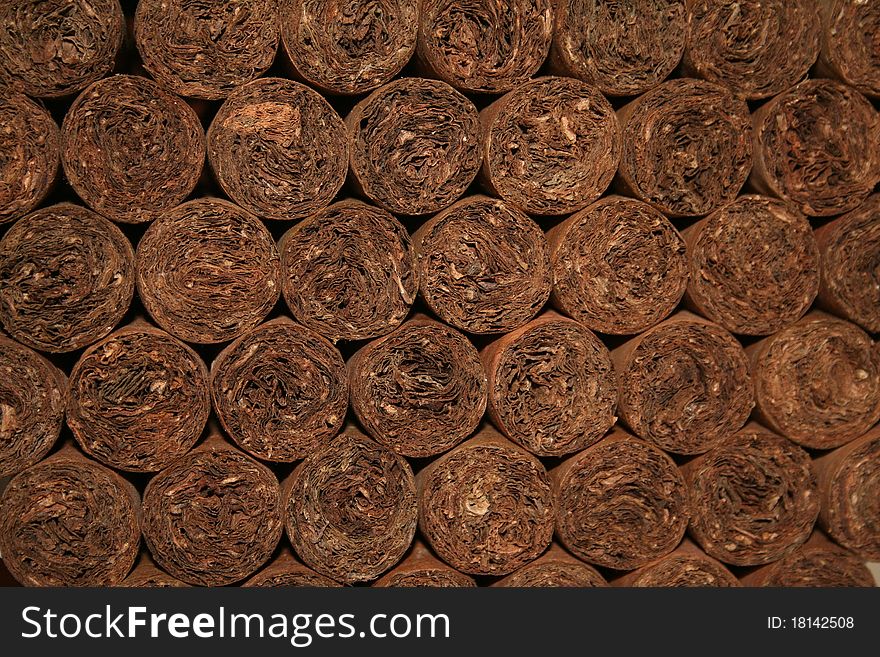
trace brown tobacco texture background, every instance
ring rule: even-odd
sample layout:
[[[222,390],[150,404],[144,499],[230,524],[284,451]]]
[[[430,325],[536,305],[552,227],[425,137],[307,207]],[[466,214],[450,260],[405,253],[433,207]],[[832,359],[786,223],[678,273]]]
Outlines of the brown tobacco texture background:
[[[844,0],[270,0],[195,3],[178,0],[5,0],[0,15],[0,583],[34,586],[286,586],[467,587],[872,586],[868,561],[880,561],[880,3]]]

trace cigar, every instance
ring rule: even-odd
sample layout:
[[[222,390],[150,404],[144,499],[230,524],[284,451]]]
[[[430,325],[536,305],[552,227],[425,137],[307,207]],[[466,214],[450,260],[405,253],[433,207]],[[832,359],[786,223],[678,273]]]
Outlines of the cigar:
[[[562,456],[585,448],[597,442],[616,423],[617,388],[615,375],[609,352],[602,342],[585,326],[548,310],[524,326],[488,344],[480,353],[488,384],[488,411],[493,424],[508,438],[538,456]]]
[[[268,468],[227,443],[219,433],[213,432],[204,442],[153,477],[146,487],[143,503],[144,513],[143,536],[152,556],[161,568],[176,578],[193,585],[220,586],[241,581],[254,573],[269,560],[280,540],[283,525],[278,480]]]
[[[282,41],[294,75],[326,93],[351,95],[370,91],[388,82],[399,73],[415,52],[418,24],[418,0],[393,0],[376,3],[370,0],[289,0],[281,8],[281,31]]]
[[[608,584],[595,568],[573,557],[554,542],[543,555],[534,561],[523,566],[514,572],[491,585],[495,587],[526,588],[547,588],[576,587],[580,588],[599,587],[604,587]]]
[[[122,223],[148,223],[184,201],[194,189],[202,171],[205,155],[205,135],[196,112],[182,100],[146,78],[129,75],[117,75],[94,83],[78,96],[65,116],[62,127],[62,163],[68,182],[89,207],[110,219]]]
[[[880,194],[874,194],[857,208],[815,230],[821,262],[821,274],[818,297],[818,304],[836,315],[858,324],[868,331],[875,333],[880,332],[880,288],[877,283],[876,265],[880,249]]]
[[[752,117],[754,128],[752,132],[754,164],[749,184],[760,193],[776,196],[794,205],[807,216],[824,216],[837,215],[853,209],[864,201],[880,178],[880,115],[859,92],[838,82],[825,79],[811,79],[800,83],[760,107]]]
[[[662,588],[683,587],[740,587],[740,582],[722,563],[707,555],[689,540],[685,538],[679,547],[667,555],[645,566],[624,575],[613,582],[614,586]]]
[[[803,446],[813,449],[829,449],[837,447],[865,433],[880,419],[880,351],[874,350],[870,337],[855,325],[814,310],[792,326],[749,346],[748,351],[752,366],[757,419],[769,428]]]
[[[472,438],[432,462],[419,472],[416,479],[419,492],[419,527],[422,535],[436,554],[454,569],[473,575],[505,575],[536,559],[550,544],[553,532],[554,510],[550,481],[544,466],[532,455],[506,439],[489,427],[485,427]]]
[[[853,2],[849,0],[826,0],[818,3],[818,12],[821,22],[821,49],[816,69],[817,77],[829,77],[837,79],[873,98],[880,98],[880,68],[872,44],[880,30],[880,11],[874,2]]]
[[[747,586],[756,587],[875,587],[875,581],[873,576],[863,561],[852,553],[834,544],[822,532],[815,530],[807,542],[779,561],[757,568],[742,578],[742,583]]]
[[[231,340],[257,325],[270,312],[280,295],[280,260],[272,237],[265,225],[248,212],[224,200],[213,198],[201,198],[186,203],[164,214],[150,226],[139,242],[137,250],[137,286],[140,299],[156,323],[171,334],[185,341],[202,344]]]
[[[550,471],[556,506],[556,534],[561,543],[576,557],[589,563],[617,570],[629,570],[641,567],[670,552],[679,544],[687,526],[689,513],[684,479],[672,459],[658,448],[617,429],[598,443],[568,458]]]
[[[880,426],[876,426],[861,437],[815,460],[814,465],[818,477],[821,506],[819,524],[835,541],[867,560],[880,561],[880,513],[877,502],[880,491],[877,486],[880,481]]]
[[[702,78],[728,87],[739,97],[751,100],[768,98],[783,92],[804,78],[819,54],[819,21],[813,1],[797,2],[785,0],[739,3],[728,0],[689,0],[687,41],[682,68],[686,75]]]
[[[60,147],[61,141],[59,128],[47,110],[22,94],[0,87],[0,125],[4,126],[0,133],[0,149],[4,154],[0,169],[0,225],[13,221],[32,211],[43,202],[53,187],[56,180],[60,161]]]
[[[67,380],[63,372],[40,354],[0,334],[0,389],[2,416],[0,427],[0,478],[9,477],[33,465],[42,459],[57,441],[61,431],[67,398]]]
[[[409,553],[403,561],[375,582],[373,587],[418,588],[448,588],[475,587],[476,583],[471,577],[452,568],[442,562],[432,555],[429,549],[417,539]]]
[[[247,210],[261,217],[274,220],[296,220],[305,218],[328,205],[343,185],[346,174],[348,155],[345,126],[337,113],[319,93],[300,83],[280,78],[263,78],[238,88],[230,94],[213,119],[207,134],[207,151],[209,163],[220,186],[231,199]]]
[[[206,366],[196,352],[167,333],[139,320],[117,330],[85,351],[74,366],[70,378],[67,422],[82,451],[112,468],[133,472],[157,472],[191,449],[200,436],[207,422],[211,407]]]
[[[134,256],[130,242],[116,226],[106,219],[85,208],[68,203],[62,203],[38,210],[18,220],[6,233],[0,243],[0,322],[12,338],[32,348],[53,353],[67,352],[82,348],[106,336],[127,312],[134,293]]]
[[[682,234],[688,246],[689,279],[685,300],[686,306],[734,333],[744,335],[769,335],[791,325],[806,313],[816,296],[819,286],[819,257],[817,245],[808,221],[799,211],[778,200],[757,195],[745,195],[685,229]]]
[[[144,67],[156,81],[178,95],[211,100],[223,99],[236,88],[262,75],[273,64],[280,37],[278,0],[238,0],[233,3],[206,4],[189,2],[185,0],[139,0],[134,20],[134,37]]]
[[[356,189],[373,202],[385,209],[402,215],[421,215],[436,212],[447,207],[462,196],[477,174],[481,160],[479,115],[472,102],[444,82],[420,78],[401,78],[379,88],[355,105],[347,117],[351,175]]]
[[[682,78],[667,81],[627,104],[617,111],[622,131],[622,147],[617,188],[621,191],[649,203],[670,217],[695,217],[705,215],[734,200],[748,177],[752,161],[751,127],[748,106],[725,87],[701,80]]]
[[[242,587],[341,587],[339,583],[312,570],[298,561],[288,547],[283,547],[280,553],[260,571],[245,582]]]
[[[58,452],[18,474],[11,480],[0,498],[0,548],[5,566],[17,581],[26,586],[112,586],[121,582],[132,567],[138,554],[141,526],[140,499],[134,487],[113,471],[87,458],[68,443]]]
[[[548,55],[552,37],[552,0],[422,0],[419,7],[417,55],[418,62],[424,71],[462,91],[495,94],[507,92],[527,80],[536,73]]]
[[[120,587],[133,588],[183,588],[190,586],[182,581],[175,578],[161,570],[152,560],[147,552],[142,552],[135,567],[119,585]]]
[[[536,223],[522,212],[500,200],[478,195],[462,199],[424,223],[413,236],[421,295],[432,312],[447,323],[469,333],[480,334],[504,333],[520,327],[534,317],[547,301],[551,287],[549,251],[544,234]]]
[[[352,427],[315,449],[298,465],[283,483],[284,515],[288,537],[296,552],[306,565],[324,575],[344,584],[372,581],[396,564],[404,555],[413,540],[417,519],[416,489],[411,468],[405,459],[368,438]]]
[[[282,292],[292,315],[303,325],[323,335],[333,342],[360,340],[384,335],[397,328],[406,317],[416,297],[418,286],[415,255],[409,235],[403,225],[388,212],[356,200],[344,200],[327,207],[289,229],[279,241],[282,270]]]
[[[548,231],[547,238],[550,246],[553,284],[550,300],[554,307],[593,330],[608,334],[636,334],[653,326],[672,313],[684,294],[688,277],[685,241],[661,211],[638,200],[612,195],[595,202]]]
[[[427,457],[447,451],[473,433],[479,424],[486,407],[487,381],[477,351],[464,335],[423,315],[417,315],[387,336],[368,343],[359,349],[348,361],[351,406],[361,425],[377,442],[399,454],[412,457]]]
[[[748,359],[739,342],[720,326],[683,311],[611,351],[619,383],[618,412],[622,421],[638,436],[674,454],[692,455],[706,452],[727,436],[743,427],[754,405]]]
[[[316,446],[323,444],[338,432],[344,420],[348,404],[348,387],[344,359],[333,345],[318,334],[284,317],[261,324],[238,338],[218,355],[211,366],[211,395],[216,413],[226,432],[241,449],[263,460],[285,462],[303,458]]]
[[[481,182],[491,193],[524,212],[540,215],[563,215],[582,209],[597,199],[608,187],[618,166],[621,149],[619,126],[612,107],[595,86],[574,79],[559,77],[542,77],[524,83],[491,104],[480,113],[483,132]]]
[[[125,19],[119,0],[91,0],[87,3],[71,2],[67,0],[42,0],[38,3],[27,0],[8,0],[0,6],[0,22],[3,26],[0,36],[0,81],[16,91],[38,98],[57,98],[71,95],[109,74],[114,67],[123,44],[126,28]]]
[[[687,479],[691,512],[690,535],[706,553],[725,563],[741,566],[763,565],[780,559],[792,552],[809,538],[819,512],[819,493],[808,453],[791,442],[752,422],[742,430],[727,438],[707,453],[683,465],[681,469]]]
[[[678,65],[684,51],[687,26],[685,0],[634,0],[624,4],[608,0],[558,0],[554,5],[554,32],[549,61],[551,70],[560,75],[577,78],[594,85],[606,96],[632,96],[644,93],[666,79]]]

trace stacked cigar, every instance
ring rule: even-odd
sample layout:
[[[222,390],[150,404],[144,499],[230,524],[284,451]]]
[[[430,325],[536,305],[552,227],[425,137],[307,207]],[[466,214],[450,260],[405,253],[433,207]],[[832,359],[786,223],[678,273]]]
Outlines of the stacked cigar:
[[[772,586],[872,586],[866,561],[880,561],[880,256],[880,5],[842,0],[632,0],[241,0],[225,3],[141,0],[128,16],[118,1],[11,0],[0,7],[0,456],[0,557],[16,581],[29,586]]]

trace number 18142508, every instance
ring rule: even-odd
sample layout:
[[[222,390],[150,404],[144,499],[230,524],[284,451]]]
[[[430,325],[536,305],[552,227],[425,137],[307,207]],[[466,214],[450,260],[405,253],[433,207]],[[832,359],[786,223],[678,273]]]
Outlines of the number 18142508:
[[[767,619],[767,625],[768,629],[854,629],[854,618],[851,616],[796,616],[785,618],[770,615]]]

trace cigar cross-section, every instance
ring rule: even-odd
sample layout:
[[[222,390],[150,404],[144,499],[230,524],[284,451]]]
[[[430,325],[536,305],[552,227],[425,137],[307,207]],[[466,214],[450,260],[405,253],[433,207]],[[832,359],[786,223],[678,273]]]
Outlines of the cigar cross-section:
[[[280,260],[272,237],[265,225],[256,217],[227,201],[211,198],[201,198],[186,203],[166,213],[151,225],[139,242],[137,252],[137,283],[139,296],[151,316],[161,327],[182,340],[195,343],[214,343],[229,340],[256,326],[270,311],[280,296]]]
[[[635,334],[650,328],[672,313],[684,294],[687,283],[686,247],[683,238],[660,211],[641,201],[616,195],[603,198],[565,220],[547,233],[553,274],[551,301],[556,308],[593,330],[608,334]]]
[[[152,560],[146,552],[142,552],[137,564],[128,575],[119,585],[120,587],[133,588],[184,588],[190,585],[162,571]]]
[[[672,459],[658,448],[618,430],[595,445],[568,458],[551,471],[556,507],[556,532],[563,545],[577,557],[592,564],[619,570],[631,570],[644,565],[672,551],[681,541],[687,525],[689,513],[684,479]]]
[[[140,223],[152,221],[161,213],[178,205],[193,191],[202,171],[205,157],[205,135],[198,117],[191,107],[147,78],[130,75],[118,75],[98,81],[82,92],[65,116],[62,127],[62,162],[66,177],[77,194],[94,210],[114,221],[125,223]]]
[[[621,145],[618,121],[610,104],[595,86],[575,79],[560,77],[543,77],[525,82],[480,112],[483,129],[483,157],[481,180],[492,193],[523,211],[539,215],[563,215],[580,210],[598,198],[611,182],[620,160]]]
[[[373,584],[376,587],[419,588],[452,588],[475,587],[476,583],[471,577],[452,568],[442,562],[432,555],[429,549],[420,541],[416,541],[409,553],[403,561]]]
[[[400,454],[413,457],[426,457],[446,451],[469,436],[477,427],[486,407],[487,391],[486,379],[477,351],[464,335],[447,326],[419,314],[386,337],[368,343],[352,356],[348,364],[352,408],[366,431],[378,442]]]
[[[544,234],[535,222],[520,211],[499,200],[481,196],[473,196],[462,200],[430,219],[417,230],[413,237],[421,294],[428,305],[437,316],[459,329],[476,334],[504,333],[522,325],[532,318],[548,300],[551,287],[549,252]]]
[[[686,27],[686,0],[575,0],[558,0],[554,5],[554,35],[550,58],[551,67],[559,74],[577,78],[595,85],[607,96],[629,96],[644,93],[661,82],[673,72],[680,60],[685,47]]]
[[[487,427],[472,438],[426,466],[417,476],[419,491],[419,525],[422,534],[439,557],[458,570],[469,574],[488,575],[506,575],[537,558],[550,544],[553,532],[554,508],[549,477],[542,464],[532,455]]]
[[[347,430],[314,451],[298,465],[284,483],[284,512],[287,534],[296,552],[305,563],[318,572],[342,583],[373,581],[403,558],[413,539],[417,521],[416,487],[411,468],[405,459],[353,429]]]
[[[651,563],[614,580],[613,585],[618,586],[646,588],[695,587],[737,587],[741,585],[736,577],[720,562],[702,552],[699,548],[686,538],[679,547],[672,552]]]
[[[223,104],[212,122],[207,134],[208,159],[219,184],[232,200],[256,215],[273,220],[296,220],[305,218],[329,204],[344,183],[349,153],[345,127],[339,115],[321,95],[305,85],[281,78],[263,78],[236,89]]]
[[[137,558],[141,531],[140,499],[134,486],[113,471],[85,457],[72,446],[67,445],[52,456],[20,473],[10,481],[0,498],[0,549],[5,567],[21,583],[28,586],[114,586],[125,578]]]
[[[871,97],[880,98],[880,55],[876,46],[877,36],[880,32],[880,5],[869,0],[862,2],[850,0],[824,0],[817,3],[821,22],[821,50],[816,71],[823,77],[835,77]]]
[[[493,586],[522,588],[527,587],[575,587],[582,588],[607,586],[607,582],[595,568],[573,557],[563,549],[554,543],[543,555],[534,561],[523,566],[509,575],[494,583]]]
[[[405,215],[421,215],[436,212],[450,205],[462,195],[475,178],[481,164],[479,114],[471,101],[441,81],[418,78],[402,78],[379,88],[355,106],[346,118],[350,144],[350,168],[356,187],[369,199],[389,211]]]
[[[273,560],[260,571],[241,585],[245,587],[260,587],[264,588],[279,587],[329,587],[333,588],[342,586],[337,582],[318,573],[299,562],[286,546]]]
[[[17,221],[0,241],[0,321],[11,337],[33,348],[50,352],[67,352],[82,348],[107,335],[122,318],[128,309],[134,294],[134,256],[130,242],[120,230],[108,220],[85,208],[68,203],[61,203],[34,212]]]
[[[281,33],[284,47],[296,76],[327,93],[336,94],[355,94],[369,91],[390,81],[404,66],[414,53],[418,27],[418,0],[287,0],[281,8]]]
[[[708,554],[726,563],[741,566],[766,564],[786,556],[809,538],[819,513],[819,497],[816,480],[808,454],[795,444],[756,425],[751,425],[726,439],[709,452],[685,464],[682,468],[688,483],[691,511],[690,534]]]

